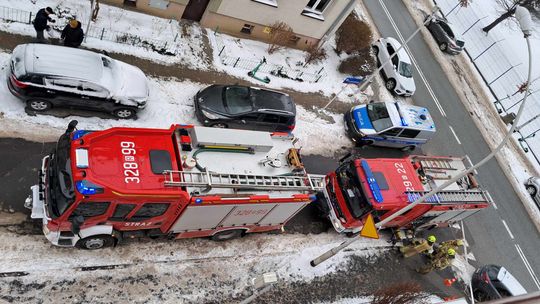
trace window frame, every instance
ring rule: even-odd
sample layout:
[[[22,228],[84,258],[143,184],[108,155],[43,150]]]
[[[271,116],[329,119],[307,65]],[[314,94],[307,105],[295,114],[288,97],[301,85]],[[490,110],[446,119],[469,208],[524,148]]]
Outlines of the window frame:
[[[130,214],[136,209],[137,205],[136,203],[116,203],[113,212],[112,210],[112,215],[107,219],[110,221],[116,221],[114,222],[121,221],[127,221],[127,218],[128,220]],[[117,210],[120,206],[131,206],[131,209],[122,217],[115,217],[115,214]]]
[[[151,219],[162,216],[171,208],[171,203],[169,202],[147,202],[142,205],[130,215],[128,220],[134,222],[150,220]],[[138,214],[144,208],[149,205],[166,205],[167,207],[159,214],[154,215],[150,216],[137,216],[137,212]]]
[[[310,12],[316,14],[322,15],[322,14],[329,6],[332,2],[332,0],[315,0],[315,3],[310,6],[309,5],[309,1],[306,5],[304,9],[304,12]],[[321,2],[322,1],[327,1],[321,10],[317,10],[316,8]]]
[[[72,219],[76,216],[80,215],[84,217],[85,220],[105,215],[109,209],[111,205],[111,202],[101,202],[85,201],[81,201],[73,210],[69,216],[68,219]],[[78,215],[75,215],[76,211],[82,206],[86,206],[86,205],[90,206],[94,206],[98,204],[102,204],[106,205],[106,207],[103,211],[102,213],[96,214],[90,216],[78,214]]]
[[[277,8],[278,6],[277,0],[252,0],[252,2],[255,2],[272,7],[273,7]]]

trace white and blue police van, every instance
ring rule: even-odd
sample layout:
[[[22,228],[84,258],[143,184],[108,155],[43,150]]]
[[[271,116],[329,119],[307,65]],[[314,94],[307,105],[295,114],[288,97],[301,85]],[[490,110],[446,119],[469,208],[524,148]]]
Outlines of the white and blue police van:
[[[412,151],[418,146],[425,143],[435,135],[436,128],[432,118],[427,108],[407,104],[399,102],[371,102],[367,104],[355,106],[344,115],[345,123],[345,128],[351,139],[359,145],[373,145],[386,147],[399,148],[405,151]]]

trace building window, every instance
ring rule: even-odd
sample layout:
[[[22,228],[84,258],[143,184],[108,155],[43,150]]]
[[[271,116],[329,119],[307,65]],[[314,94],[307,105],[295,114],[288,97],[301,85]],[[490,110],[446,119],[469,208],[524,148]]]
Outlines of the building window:
[[[169,5],[169,1],[165,0],[149,0],[149,1],[148,5],[153,8],[155,8],[165,10],[167,9]]]
[[[322,13],[332,0],[310,0],[302,12],[302,16],[303,15],[317,19],[322,20],[324,20]]]
[[[124,5],[129,6],[136,7],[136,0],[124,0],[123,3]]]
[[[248,24],[244,24],[243,29],[242,27],[241,32],[247,34],[251,34],[254,27],[253,25]]]
[[[253,0],[251,1],[257,2],[259,3],[268,5],[274,7],[278,7],[277,2],[277,0]]]

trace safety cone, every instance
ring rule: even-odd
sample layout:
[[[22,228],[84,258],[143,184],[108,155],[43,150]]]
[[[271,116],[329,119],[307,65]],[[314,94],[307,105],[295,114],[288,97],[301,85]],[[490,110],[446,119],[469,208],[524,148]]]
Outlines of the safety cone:
[[[451,278],[453,279],[444,279],[443,281],[446,286],[450,286],[455,282],[458,280],[455,278]]]

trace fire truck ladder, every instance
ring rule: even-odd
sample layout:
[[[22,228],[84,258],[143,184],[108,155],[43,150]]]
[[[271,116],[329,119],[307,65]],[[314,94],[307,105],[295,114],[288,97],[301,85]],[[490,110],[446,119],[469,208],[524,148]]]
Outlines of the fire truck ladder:
[[[456,170],[458,169],[452,167],[451,162],[451,160],[440,158],[418,158],[420,159],[420,163],[424,169],[433,169],[438,170],[436,169],[443,170]]]
[[[470,189],[466,191],[441,191],[437,193],[426,199],[425,203],[435,203],[439,204],[452,203],[482,203],[491,202],[489,195],[486,191],[478,190],[471,191]],[[408,201],[412,203],[430,192],[428,191],[408,191],[404,193],[407,195]]]
[[[165,186],[188,187],[204,187],[208,189],[215,188],[250,189],[269,190],[304,190],[319,191],[324,188],[325,175],[318,175],[308,174],[304,176],[291,176],[283,175],[279,176],[265,175],[231,174],[208,172],[189,172],[183,171],[165,170],[163,173],[165,177]]]

